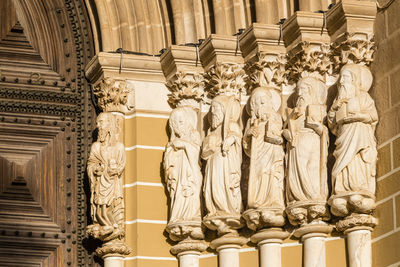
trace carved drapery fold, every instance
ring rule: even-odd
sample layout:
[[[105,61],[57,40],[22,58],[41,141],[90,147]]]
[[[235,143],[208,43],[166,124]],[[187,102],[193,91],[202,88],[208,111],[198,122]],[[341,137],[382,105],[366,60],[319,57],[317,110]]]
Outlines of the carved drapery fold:
[[[204,98],[204,80],[201,67],[196,65],[197,55],[194,47],[173,46],[162,56],[161,61],[164,73],[167,78],[166,86],[169,90],[168,102],[173,109],[169,118],[170,138],[165,150],[163,163],[165,180],[170,199],[168,224],[166,230],[173,241],[179,242],[171,248],[171,252],[179,257],[181,266],[184,267],[194,260],[193,264],[198,265],[198,255],[207,248],[204,238],[202,219],[202,203],[201,199],[203,176],[200,163],[201,139],[199,128],[198,116],[200,111],[200,103]],[[186,68],[182,71],[182,61]],[[185,58],[179,57],[186,54]]]

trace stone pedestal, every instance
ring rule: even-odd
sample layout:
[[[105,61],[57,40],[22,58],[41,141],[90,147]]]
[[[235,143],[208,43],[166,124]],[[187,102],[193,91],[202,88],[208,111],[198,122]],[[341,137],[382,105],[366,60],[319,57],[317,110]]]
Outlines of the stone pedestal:
[[[323,222],[319,222],[302,226],[294,232],[295,237],[301,237],[303,244],[303,267],[326,267],[325,246],[325,240],[328,234],[332,231],[333,227]]]
[[[257,244],[259,249],[260,267],[282,267],[281,258],[281,245],[282,241],[288,237],[289,233],[286,232],[279,228],[270,228],[268,229],[264,229],[259,231],[251,237],[251,241]]]
[[[109,257],[105,257],[104,260],[104,267],[124,267],[124,261],[122,256],[111,256]]]
[[[215,249],[218,253],[218,257],[219,267],[239,267],[239,249],[247,242],[247,238],[236,236],[232,236],[228,234],[214,240],[210,244],[211,248]]]

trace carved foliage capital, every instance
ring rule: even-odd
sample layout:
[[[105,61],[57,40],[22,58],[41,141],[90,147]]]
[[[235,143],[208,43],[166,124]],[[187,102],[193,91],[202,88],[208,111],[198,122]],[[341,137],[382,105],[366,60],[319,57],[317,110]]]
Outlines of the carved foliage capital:
[[[108,112],[120,112],[125,113],[132,112],[134,108],[133,91],[127,84],[126,81],[119,80],[115,80],[111,78],[105,78],[93,87],[93,94],[97,97],[99,106],[103,111]]]
[[[182,71],[178,71],[172,79],[167,82],[166,85],[170,92],[168,102],[173,108],[183,106],[190,106],[197,107],[199,102],[203,99],[204,95],[204,88],[205,84],[203,75],[198,73],[187,73]]]
[[[241,93],[245,91],[246,86],[246,82],[247,76],[245,72],[242,64],[234,63],[221,63],[217,62],[205,75],[207,85],[208,97],[212,98],[218,95],[233,95],[237,98],[240,98]]]
[[[372,62],[376,47],[373,36],[372,34],[367,34],[347,33],[346,36],[345,41],[338,43],[337,42],[332,44],[333,57],[333,61],[335,66],[335,71],[339,72],[342,66],[349,63],[358,64],[369,66]]]
[[[281,85],[287,82],[288,69],[287,68],[287,59],[285,56],[260,52],[258,55],[259,61],[246,65],[245,69],[250,78],[249,80],[252,88],[263,87],[273,87],[279,89]]]
[[[314,77],[320,79],[324,79],[327,74],[331,73],[332,67],[330,46],[326,44],[322,43],[312,43],[305,41],[300,44],[300,49],[297,53],[288,55],[289,59],[289,66],[290,72],[289,81],[295,82],[302,78],[307,77]]]

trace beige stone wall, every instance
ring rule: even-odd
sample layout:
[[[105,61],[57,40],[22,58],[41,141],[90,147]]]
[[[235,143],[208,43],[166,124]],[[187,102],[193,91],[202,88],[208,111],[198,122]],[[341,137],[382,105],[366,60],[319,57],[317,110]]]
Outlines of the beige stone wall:
[[[400,3],[394,0],[394,3],[382,12],[378,12],[375,24],[375,34],[378,47],[373,66],[373,70],[375,78],[375,86],[372,93],[373,98],[375,99],[380,119],[377,129],[378,148],[379,148],[377,175],[377,200],[378,206],[374,216],[379,217],[379,224],[373,233],[372,247],[373,251],[373,267],[394,266],[400,266],[400,48],[400,20],[399,16],[400,8]],[[382,6],[387,1],[379,1]]]

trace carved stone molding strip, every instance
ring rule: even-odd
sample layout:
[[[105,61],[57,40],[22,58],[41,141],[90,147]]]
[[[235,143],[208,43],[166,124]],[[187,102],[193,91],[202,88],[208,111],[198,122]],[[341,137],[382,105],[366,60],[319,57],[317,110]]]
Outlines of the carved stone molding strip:
[[[78,116],[79,110],[77,110],[76,106],[57,106],[49,104],[44,104],[40,103],[34,104],[2,100],[0,103],[0,112],[27,113],[40,114],[44,115],[67,116],[73,117],[74,116]]]
[[[4,88],[0,87],[0,98],[11,99],[26,100],[30,101],[51,102],[58,103],[73,104],[77,104],[79,100],[79,96],[77,94],[65,93],[54,92],[35,90],[25,90],[10,88]]]

